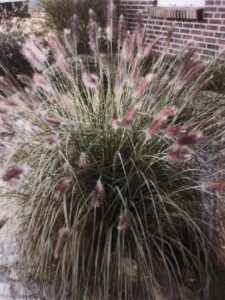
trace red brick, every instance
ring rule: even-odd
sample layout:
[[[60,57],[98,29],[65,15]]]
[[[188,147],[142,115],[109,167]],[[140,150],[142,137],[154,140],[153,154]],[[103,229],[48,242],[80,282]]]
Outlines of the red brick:
[[[139,8],[144,12],[144,16],[143,20],[146,26],[147,41],[150,42],[160,35],[166,35],[168,30],[172,24],[175,28],[171,51],[174,52],[181,47],[189,39],[194,39],[199,45],[198,53],[206,57],[213,55],[218,52],[221,47],[225,45],[225,0],[206,0],[206,4],[204,9],[203,20],[201,21],[168,20],[158,19],[160,18],[149,19],[149,15],[148,11],[150,7],[157,5],[155,0],[120,0],[121,10],[127,18],[129,25],[129,29],[132,30],[135,28],[136,20],[136,13]],[[155,48],[156,51],[161,51],[163,48],[163,42],[158,44]]]

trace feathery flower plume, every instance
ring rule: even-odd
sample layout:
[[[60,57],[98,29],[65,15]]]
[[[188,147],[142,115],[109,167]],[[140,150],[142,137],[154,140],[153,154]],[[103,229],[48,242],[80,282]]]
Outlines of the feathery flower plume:
[[[63,173],[64,177],[69,179],[70,177],[72,180],[73,175],[73,171],[74,173],[72,166],[67,162],[66,161],[63,165]]]
[[[123,120],[123,124],[126,126],[130,126],[134,121],[137,116],[140,109],[140,105],[138,104],[135,105],[129,109],[128,113],[125,116]]]
[[[89,9],[89,15],[90,17],[87,29],[88,29],[89,43],[91,50],[93,53],[96,59],[100,58],[99,57],[98,42],[98,27],[96,21],[96,17],[94,11],[91,9]]]
[[[138,10],[137,15],[136,30],[136,34],[138,35],[142,35],[142,29],[143,23],[142,18],[142,14],[140,10]]]
[[[78,160],[78,166],[83,169],[85,169],[89,167],[90,163],[90,161],[88,156],[85,152],[81,152],[81,153]]]
[[[171,117],[175,116],[177,113],[177,108],[174,106],[170,107],[167,107],[165,108],[160,112],[156,115],[156,119],[159,119],[163,121],[167,121],[168,118]]]
[[[192,157],[193,151],[187,146],[173,146],[170,152],[168,153],[167,157],[168,161],[173,162],[185,162],[191,159]]]
[[[55,188],[54,189],[54,196],[57,198],[62,198],[64,196],[71,186],[71,182],[72,184],[71,178],[65,178],[67,177],[60,179],[56,184]]]
[[[146,30],[145,28],[143,29],[142,15],[140,11],[138,11],[137,18],[137,22],[136,29],[135,34],[136,32],[137,49],[137,56],[140,57],[142,56],[144,47],[145,37]]]
[[[195,87],[195,88],[188,97],[189,99],[194,100],[195,100],[195,96],[199,94],[199,92],[205,89],[206,89],[206,88],[210,81],[213,77],[213,75],[211,76],[201,83]]]
[[[121,95],[122,93],[123,88],[125,83],[126,73],[126,63],[125,65],[124,61],[120,61],[117,71],[116,78],[115,87],[115,91],[116,95]],[[116,97],[117,99],[117,96]]]
[[[125,19],[123,15],[122,14],[119,18],[118,26],[117,39],[117,47],[118,51],[120,50],[126,37],[126,33],[127,29],[126,31],[127,28]]]
[[[53,118],[49,117],[46,117],[45,120],[47,123],[55,127],[60,127],[61,123],[58,119]]]
[[[169,127],[165,132],[165,137],[171,139],[176,138],[186,133],[186,128],[182,125],[176,125]]]
[[[131,226],[131,219],[130,215],[128,211],[124,212],[119,218],[119,223],[117,229],[120,231],[124,231],[128,230]]]
[[[63,46],[60,42],[58,38],[55,34],[49,34],[48,37],[48,43],[57,65],[63,74],[70,79],[72,79],[72,74],[66,60],[66,54],[65,50]]]
[[[11,97],[6,99],[5,104],[11,107],[18,107],[19,105],[18,99],[15,97],[16,98]]]
[[[148,128],[147,127],[146,134],[146,140],[148,140],[158,133],[161,129],[164,123],[161,119],[156,119],[154,120],[153,120]]]
[[[69,29],[64,29],[64,44],[66,48],[67,51],[72,55],[74,55],[74,50],[72,46],[72,44],[70,40],[71,34],[71,30]]]
[[[67,242],[70,235],[70,229],[66,227],[64,227],[59,230],[57,239],[56,244],[55,246],[53,255],[55,259],[58,259],[60,254],[64,247],[66,243]]]
[[[130,74],[127,75],[129,75],[129,79],[128,77],[127,82],[128,86],[132,88],[137,83],[137,79],[139,79],[140,75],[140,60],[138,56],[136,56],[133,61],[131,68]]]
[[[155,75],[152,73],[147,74],[142,80],[141,78],[141,80],[138,84],[135,90],[134,91],[134,97],[139,97],[143,96],[145,92],[146,92],[148,87],[150,83],[152,83],[155,78]]]
[[[91,192],[90,197],[91,205],[95,208],[97,208],[101,206],[105,203],[106,199],[106,194],[105,189],[100,179],[99,179],[93,191]]]
[[[24,94],[26,97],[27,98],[34,104],[35,104],[35,107],[39,102],[39,101],[34,91],[33,90],[33,89],[25,87],[24,90]]]
[[[24,55],[33,67],[39,71],[41,71],[46,67],[47,57],[43,51],[42,50],[41,46],[35,41],[33,37],[29,37],[25,42],[22,51]]]
[[[65,56],[61,55],[59,55],[56,61],[56,63],[61,72],[70,80],[74,79],[73,78],[73,76],[68,64],[65,58]]]
[[[33,83],[31,78],[28,76],[24,74],[19,74],[18,73],[17,78],[21,83],[28,85],[32,85],[32,83]]]
[[[75,14],[74,14],[71,19],[71,22],[70,29],[64,29],[64,43],[67,50],[71,55],[75,55],[77,52],[77,47],[79,40],[79,19],[77,15]]]
[[[144,58],[149,56],[152,51],[152,49],[153,49],[155,45],[157,45],[159,41],[164,37],[160,36],[158,37],[151,43],[144,47],[146,48],[143,49],[143,53],[142,57]]]
[[[204,183],[204,185],[205,189],[215,191],[225,191],[225,182],[207,182],[209,183]]]
[[[25,168],[22,166],[17,165],[10,167],[4,174],[2,178],[4,182],[5,181],[11,181],[13,179],[17,178],[25,172]]]
[[[127,62],[131,62],[134,56],[135,46],[135,38],[134,34],[130,33],[130,31],[127,31],[126,37],[123,43],[121,51],[121,57]]]
[[[198,143],[203,137],[203,133],[200,131],[195,131],[197,132],[188,133],[190,134],[185,134],[177,139],[175,143],[175,145],[183,146],[186,145],[192,145]]]
[[[26,103],[26,106],[29,110],[34,111],[36,107],[35,106],[33,103]]]
[[[99,57],[100,61],[100,65],[103,69],[108,79],[109,79],[110,75],[109,60],[108,55],[104,53],[101,53]]]
[[[48,36],[48,44],[50,48],[55,60],[57,61],[57,60],[59,56],[64,56],[65,58],[66,53],[64,48],[62,44],[60,42],[58,38],[55,34],[51,33]]]
[[[3,107],[0,107],[0,114],[5,115],[9,113],[7,112],[9,112],[7,108]]]
[[[60,143],[60,141],[58,137],[56,136],[50,136],[45,139],[45,144],[46,148],[52,149],[59,145]]]
[[[2,229],[4,225],[5,225],[9,218],[5,216],[6,217],[3,217],[0,221],[0,229]]]
[[[6,105],[12,107],[10,108],[16,107],[17,109],[17,113],[20,109],[20,111],[26,110],[26,106],[24,102],[21,98],[22,94],[21,96],[20,92],[18,92],[12,95],[8,98],[5,99],[5,103]]]
[[[71,19],[70,32],[71,32],[70,37],[71,45],[72,49],[72,53],[74,56],[77,52],[77,46],[79,42],[79,19],[77,15],[75,14],[74,14]]]
[[[153,120],[146,131],[146,140],[147,140],[152,137],[160,131],[163,125],[168,119],[169,117],[173,117],[177,113],[177,109],[173,106],[174,107],[167,107],[165,108],[155,116]]]
[[[110,0],[108,1],[107,14],[107,18],[106,33],[108,41],[112,42],[113,40],[114,34],[115,18],[115,7],[114,0]]]
[[[175,85],[178,90],[180,89],[187,83],[196,75],[204,69],[205,65],[199,60],[198,59],[194,60],[192,58],[192,51],[191,49],[187,55],[186,55],[177,75],[174,80]],[[195,51],[195,50],[196,49],[192,50]]]
[[[94,20],[96,21],[96,16],[95,12],[91,9],[89,9],[89,17]]]
[[[53,92],[53,88],[51,84],[49,82],[43,75],[36,73],[33,76],[33,83],[34,83],[36,87],[42,88],[44,91],[49,92]]]
[[[0,76],[0,90],[3,92],[8,93],[12,93],[16,91],[17,90],[15,86],[13,84],[10,79],[2,76]]]

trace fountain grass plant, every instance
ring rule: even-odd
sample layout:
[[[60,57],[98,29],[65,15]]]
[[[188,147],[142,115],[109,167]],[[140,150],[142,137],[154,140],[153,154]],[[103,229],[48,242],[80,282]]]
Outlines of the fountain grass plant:
[[[33,37],[28,38],[22,51],[36,71],[32,79],[24,75],[17,76],[23,87],[18,82],[0,77],[2,95],[1,104],[2,127],[14,134],[13,140],[9,141],[9,145],[1,144],[7,158],[2,178],[10,190],[8,195],[17,198],[18,214],[18,240],[21,250],[21,265],[27,272],[44,283],[51,282],[56,299],[93,299],[97,300],[116,299],[156,299],[155,291],[174,284],[181,287],[189,273],[194,280],[193,288],[198,288],[206,265],[209,243],[206,227],[204,195],[208,189],[216,204],[216,195],[212,191],[224,189],[222,183],[214,181],[214,174],[204,175],[204,168],[214,150],[221,141],[223,126],[215,122],[221,115],[224,105],[214,102],[199,108],[195,101],[197,94],[209,80],[210,66],[194,57],[195,46],[189,41],[168,66],[165,60],[169,47],[169,34],[165,49],[155,62],[148,66],[148,73],[143,65],[146,58],[152,55],[154,46],[161,38],[149,45],[145,45],[145,31],[142,26],[139,13],[136,30],[132,33],[126,30],[124,18],[120,17],[118,27],[114,23],[114,3],[109,1],[107,28],[105,32],[108,42],[108,53],[101,53],[98,41],[98,28],[95,15],[91,9],[88,31],[94,62],[94,72],[79,57],[75,58],[76,66],[71,68],[67,59],[68,53],[76,55],[76,37],[72,36],[77,30],[66,31],[64,46],[54,34],[49,35],[48,40],[56,65],[44,72],[49,63],[44,51]],[[115,40],[117,43],[117,52],[113,52]],[[61,76],[54,76],[56,67]]]

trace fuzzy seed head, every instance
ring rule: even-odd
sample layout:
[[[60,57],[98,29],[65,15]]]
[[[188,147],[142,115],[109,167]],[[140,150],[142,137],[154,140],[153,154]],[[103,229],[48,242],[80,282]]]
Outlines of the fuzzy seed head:
[[[206,190],[219,191],[225,191],[225,182],[207,182],[209,183],[205,183],[204,186]]]
[[[56,63],[61,72],[70,80],[74,79],[73,78],[72,73],[66,60],[64,55],[58,55],[57,60],[56,58]]]
[[[121,57],[125,60],[123,61],[130,62],[133,58],[135,49],[135,39],[134,34],[132,34],[128,31],[121,50]]]
[[[43,75],[36,73],[35,73],[33,77],[33,82],[35,86],[43,89],[44,91],[49,92],[51,93],[53,90],[53,88],[51,84],[46,79]]]
[[[91,193],[90,196],[90,200],[92,207],[97,208],[101,207],[105,202],[106,200],[106,194],[105,189],[100,179],[99,179],[97,183],[95,188],[94,189]]]
[[[88,156],[85,152],[81,152],[81,153],[78,160],[78,165],[81,169],[85,169],[89,167],[90,165],[90,161]]]
[[[154,119],[156,120],[153,120],[148,128],[147,127],[146,134],[146,140],[148,140],[153,137],[161,130],[163,123],[163,121],[159,119]]]
[[[183,125],[176,125],[169,127],[165,132],[165,134],[164,134],[166,138],[171,139],[176,138],[186,133],[186,130]]]
[[[54,190],[54,196],[57,198],[62,198],[64,196],[71,186],[71,178],[63,178],[61,179],[57,182],[55,187]]]
[[[134,121],[137,116],[140,109],[140,107],[137,103],[137,105],[135,105],[132,107],[130,109],[126,115],[125,116],[123,122],[125,126],[130,126]]]
[[[46,117],[45,120],[47,123],[54,127],[60,127],[61,123],[58,119],[53,118],[49,117]]]
[[[0,107],[0,115],[7,115],[9,111],[8,110],[8,109],[4,107]]]
[[[79,19],[78,15],[74,14],[72,17],[70,29],[70,37],[71,45],[73,52],[73,54],[76,54],[77,50],[77,45],[79,41]]]
[[[5,173],[2,178],[4,182],[5,181],[11,181],[13,179],[17,178],[25,172],[25,168],[22,166],[17,165],[10,167]]]
[[[39,71],[45,70],[44,69],[46,65],[47,59],[47,58],[44,52],[41,47],[33,37],[29,37],[24,44],[23,47],[22,51],[24,55],[33,67],[33,68],[38,70]]]
[[[64,178],[72,179],[73,175],[73,169],[71,165],[67,162],[65,164],[64,162],[63,169],[63,175],[66,177]]]
[[[115,7],[114,0],[110,0],[108,1],[107,14],[107,24],[106,31],[107,39],[111,42],[112,42],[114,35],[115,18]]]
[[[50,136],[46,138],[45,143],[46,148],[52,149],[59,145],[60,143],[60,141],[58,137],[56,136]]]
[[[123,15],[122,14],[119,18],[118,27],[117,40],[118,50],[120,50],[121,46],[122,46],[124,41],[126,37],[126,24],[125,19]]]
[[[136,97],[140,97],[146,93],[148,89],[150,82],[151,84],[155,77],[156,76],[152,73],[147,74],[143,79],[140,79],[142,80],[138,83],[137,87],[134,92],[134,96]]]
[[[177,112],[177,109],[174,107],[167,107],[162,110],[162,111],[158,113],[150,124],[147,130],[146,131],[146,139],[147,141],[150,137],[151,138],[159,132],[164,124],[168,119],[169,117],[173,117]]]
[[[70,229],[66,227],[64,227],[59,230],[57,239],[56,244],[55,246],[53,255],[55,259],[58,259],[65,245],[69,238],[70,234]]]
[[[28,76],[24,74],[19,74],[18,73],[17,78],[21,83],[28,85],[32,85],[32,79]]]
[[[173,106],[171,107],[167,107],[163,109],[160,113],[156,115],[156,119],[161,120],[164,122],[167,121],[168,118],[171,117],[175,116],[176,115],[178,110],[177,109],[177,108]]]
[[[197,132],[193,132],[189,134],[185,134],[181,137],[177,139],[176,144],[177,145],[181,146],[186,145],[193,145],[199,142],[203,137],[203,133],[200,131],[195,131]]]
[[[12,93],[16,91],[16,88],[9,78],[8,78],[1,76],[0,77],[0,90],[7,93]]]
[[[171,150],[167,156],[168,161],[173,162],[182,163],[188,161],[192,158],[193,151],[187,146],[173,146]]]
[[[87,29],[88,29],[89,41],[89,43],[91,50],[96,58],[99,58],[98,41],[98,27],[95,19],[95,15],[93,11],[94,10],[89,10],[90,19],[89,22]]]
[[[128,230],[131,226],[131,218],[129,213],[128,212],[124,212],[119,218],[119,223],[117,229],[120,231],[124,231]]]

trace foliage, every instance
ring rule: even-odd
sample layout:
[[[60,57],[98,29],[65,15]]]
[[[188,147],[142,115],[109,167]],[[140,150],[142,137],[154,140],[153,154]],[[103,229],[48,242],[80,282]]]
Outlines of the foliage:
[[[69,27],[72,20],[72,15],[77,14],[79,18],[79,40],[80,40],[78,49],[80,53],[90,52],[88,42],[87,35],[85,34],[88,23],[88,13],[89,9],[93,9],[98,17],[98,21],[101,26],[105,26],[105,20],[106,0],[81,0],[83,1],[69,0],[64,1],[62,0],[41,0],[40,5],[45,9],[47,17],[47,23],[50,28],[60,32]]]
[[[99,53],[95,16],[91,11],[88,32],[96,69],[91,71],[83,61],[75,59],[76,67],[71,68],[66,57],[66,50],[55,35],[49,35],[49,44],[60,75],[55,83],[50,73],[41,73],[49,63],[43,50],[32,37],[27,40],[22,50],[36,71],[32,80],[23,74],[17,77],[27,88],[18,90],[10,80],[1,78],[1,90],[6,96],[2,103],[8,117],[3,119],[2,125],[14,132],[15,138],[7,151],[11,150],[2,179],[11,186],[9,195],[18,197],[18,240],[20,244],[23,268],[42,280],[52,282],[55,293],[61,299],[67,299],[72,295],[73,299],[153,299],[157,288],[162,288],[164,282],[168,287],[174,280],[179,287],[185,281],[187,272],[192,275],[198,288],[207,259],[209,243],[206,228],[209,220],[204,217],[207,190],[215,203],[217,199],[214,190],[224,191],[224,182],[216,182],[214,173],[205,174],[204,167],[219,144],[224,131],[223,127],[213,121],[221,114],[221,106],[215,101],[199,109],[195,102],[197,93],[205,86],[211,68],[193,57],[195,47],[188,42],[169,67],[165,62],[167,49],[142,74],[143,61],[149,56],[158,40],[145,47],[141,18],[139,13],[136,31],[132,34],[126,31],[123,17],[120,17],[118,30],[113,27],[113,3],[109,1],[107,28],[105,33],[108,40],[108,53]],[[117,31],[117,54],[110,51]],[[70,40],[66,40],[66,47],[69,51],[75,47]]]
[[[0,33],[0,75],[5,75],[6,71],[6,70],[10,73],[14,75],[21,73],[31,74],[32,70],[30,65],[24,57],[21,52],[23,40],[17,35],[15,35],[4,33]]]

